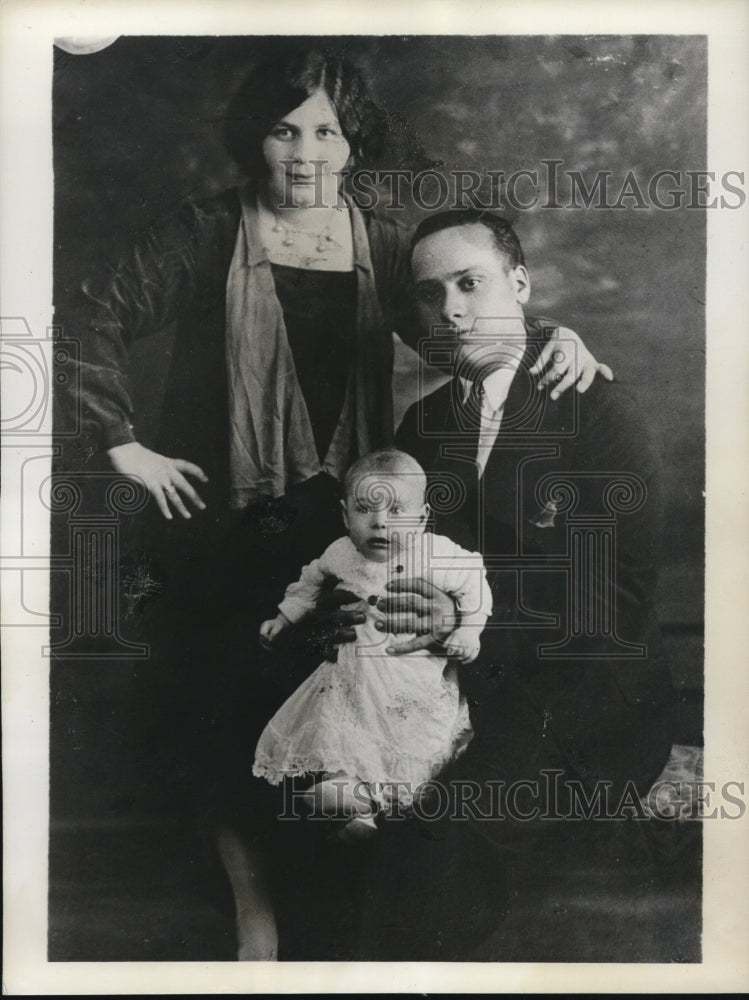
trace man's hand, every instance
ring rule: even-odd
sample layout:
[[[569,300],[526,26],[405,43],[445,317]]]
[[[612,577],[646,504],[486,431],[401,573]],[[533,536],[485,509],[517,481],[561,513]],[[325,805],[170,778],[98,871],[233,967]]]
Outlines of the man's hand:
[[[391,595],[378,603],[378,607],[388,618],[375,626],[380,630],[393,633],[414,632],[417,637],[389,646],[386,651],[390,655],[401,655],[423,649],[445,654],[444,641],[454,630],[459,621],[458,611],[453,597],[436,587],[429,581],[422,578],[413,578],[392,581],[386,586]]]
[[[543,347],[537,360],[530,370],[530,374],[540,376],[536,389],[540,390],[549,385],[554,386],[549,398],[555,400],[574,384],[579,393],[584,393],[591,385],[597,374],[601,374],[607,381],[613,381],[613,373],[607,365],[598,363],[581,339],[574,331],[568,328],[558,327]]]
[[[188,501],[202,511],[206,506],[196,491],[182,473],[188,474],[207,484],[208,478],[200,467],[183,459],[171,459],[145,448],[137,442],[132,442],[109,449],[108,454],[111,462],[116,471],[142,481],[155,500],[165,519],[173,519],[170,505],[185,518],[189,519],[191,515],[184,501]]]

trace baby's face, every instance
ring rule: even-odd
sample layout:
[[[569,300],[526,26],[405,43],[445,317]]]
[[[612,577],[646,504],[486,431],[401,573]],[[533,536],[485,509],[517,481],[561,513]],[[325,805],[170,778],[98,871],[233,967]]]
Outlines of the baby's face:
[[[391,474],[374,473],[364,475],[354,486],[342,503],[344,522],[354,545],[363,556],[371,561],[383,563],[398,555],[416,535],[423,533],[428,515],[428,508],[424,501],[423,481],[420,477],[396,476]]]

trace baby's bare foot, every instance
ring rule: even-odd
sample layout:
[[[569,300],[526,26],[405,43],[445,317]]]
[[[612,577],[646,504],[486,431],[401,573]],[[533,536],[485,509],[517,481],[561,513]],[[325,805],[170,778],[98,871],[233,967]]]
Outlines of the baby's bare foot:
[[[372,814],[355,816],[339,830],[338,837],[343,841],[349,842],[366,840],[370,839],[376,835],[377,831],[375,816]]]
[[[343,774],[313,784],[304,794],[304,801],[313,814],[334,819],[340,819],[360,815],[369,816],[373,811],[373,801],[366,784],[359,779]]]

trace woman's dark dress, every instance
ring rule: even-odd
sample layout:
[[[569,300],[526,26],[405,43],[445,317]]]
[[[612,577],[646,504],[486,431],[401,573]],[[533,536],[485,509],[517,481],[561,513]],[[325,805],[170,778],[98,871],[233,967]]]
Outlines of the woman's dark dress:
[[[250,829],[264,829],[268,820],[257,805],[263,801],[276,813],[277,791],[250,776],[256,741],[269,717],[316,663],[314,656],[290,659],[277,653],[264,653],[257,640],[260,621],[274,616],[286,586],[298,577],[301,566],[318,556],[331,541],[343,534],[337,481],[324,472],[289,490],[285,497],[257,502],[243,511],[226,511],[212,523],[195,557],[200,562],[185,573],[177,600],[178,615],[196,634],[180,670],[189,670],[203,703],[193,707],[197,738],[191,747],[189,737],[185,765],[201,810],[208,810],[207,820],[241,820]],[[356,285],[354,272],[328,272],[273,265],[272,271],[297,374],[310,417],[319,457],[322,463],[341,414],[349,370],[353,361],[356,326]],[[197,584],[200,578],[211,582],[208,589]],[[174,561],[185,557],[177,550]]]

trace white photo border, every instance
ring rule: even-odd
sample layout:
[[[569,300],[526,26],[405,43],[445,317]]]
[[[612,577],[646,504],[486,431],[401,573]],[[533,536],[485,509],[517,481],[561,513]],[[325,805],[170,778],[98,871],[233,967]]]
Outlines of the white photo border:
[[[525,4],[468,0],[364,3],[322,0],[315,3],[170,0],[126,3],[5,0],[0,8],[0,219],[0,289],[3,317],[25,317],[34,333],[50,328],[52,295],[52,43],[54,38],[126,35],[248,35],[293,34],[423,34],[527,34],[698,34],[707,36],[709,68],[708,169],[719,175],[731,169],[749,173],[749,2],[719,0],[707,6],[693,0],[607,3],[531,0]],[[749,985],[749,951],[746,947],[749,871],[748,820],[705,823],[703,962],[698,965],[519,964],[149,963],[48,963],[47,956],[48,718],[48,660],[41,657],[45,628],[3,630],[4,991],[13,994],[336,992],[713,992],[745,991]],[[743,663],[749,643],[747,596],[749,540],[749,398],[745,387],[749,371],[749,337],[744,327],[749,313],[749,206],[708,213],[707,358],[707,435],[706,774],[716,781],[747,780],[749,675]],[[2,528],[18,523],[17,470],[25,447],[3,447]],[[40,561],[48,544],[46,512],[40,507],[37,518],[28,523]],[[48,423],[32,445],[38,458],[51,453]],[[41,572],[35,603],[45,607],[48,582]],[[4,530],[3,556],[14,551]]]

